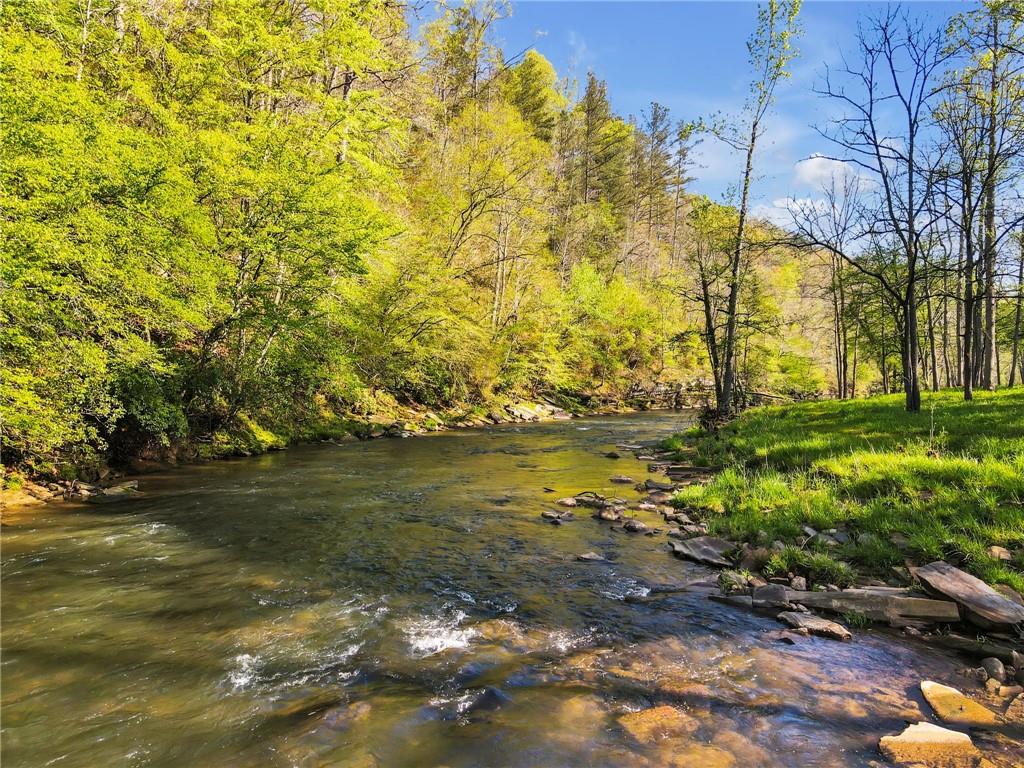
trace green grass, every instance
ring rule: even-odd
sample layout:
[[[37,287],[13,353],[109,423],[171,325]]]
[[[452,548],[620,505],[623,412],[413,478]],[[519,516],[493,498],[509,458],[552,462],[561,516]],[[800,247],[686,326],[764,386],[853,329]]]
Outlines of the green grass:
[[[683,488],[673,503],[702,515],[715,533],[754,543],[777,540],[793,545],[805,524],[820,529],[840,528],[850,536],[850,542],[828,551],[793,547],[773,557],[766,569],[793,570],[821,583],[830,576],[833,583],[852,578],[849,565],[861,575],[890,576],[890,567],[947,558],[991,583],[1003,583],[1024,592],[1024,389],[977,393],[974,402],[964,402],[959,392],[925,393],[922,413],[905,413],[900,395],[852,401],[826,401],[751,409],[714,435],[693,431],[666,441],[666,448],[682,451],[680,459],[726,467],[706,485]],[[1017,553],[1009,565],[994,558],[986,550],[995,543]],[[896,533],[907,539],[902,548],[890,539]]]

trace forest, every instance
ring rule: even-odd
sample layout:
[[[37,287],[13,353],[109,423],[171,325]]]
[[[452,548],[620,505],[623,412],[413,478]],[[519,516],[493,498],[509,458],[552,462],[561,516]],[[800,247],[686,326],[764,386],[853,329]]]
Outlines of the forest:
[[[757,219],[749,202],[770,113],[800,47],[799,0],[764,3],[749,41],[750,95],[741,115],[672,114],[657,101],[637,115],[616,114],[606,86],[594,73],[572,80],[535,50],[503,51],[494,36],[509,8],[488,0],[417,9],[391,0],[57,0],[3,4],[0,162],[4,464],[33,474],[57,475],[195,444],[233,446],[233,434],[264,435],[266,444],[324,437],[413,405],[439,418],[542,396],[564,403],[621,398],[631,387],[668,381],[705,394],[716,412],[727,415],[756,395],[846,398],[903,391],[907,411],[921,409],[921,389],[990,389],[1023,383],[1022,284],[1024,277],[1024,20],[1019,2],[987,0],[935,28],[895,7],[866,15],[841,69],[827,71],[816,89],[841,115],[820,128],[843,167],[815,200],[793,203],[787,226]],[[693,191],[695,145],[723,141],[747,159],[730,199],[714,200]]]

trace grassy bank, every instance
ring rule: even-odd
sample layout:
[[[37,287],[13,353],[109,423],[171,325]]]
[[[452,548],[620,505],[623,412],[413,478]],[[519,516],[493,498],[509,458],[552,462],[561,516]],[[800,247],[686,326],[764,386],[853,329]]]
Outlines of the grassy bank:
[[[725,468],[710,483],[681,489],[674,503],[705,518],[713,532],[757,545],[779,540],[789,545],[765,562],[766,573],[793,570],[820,582],[846,582],[857,576],[892,576],[892,567],[948,559],[992,584],[1005,584],[1024,592],[1024,389],[980,393],[968,404],[956,390],[925,395],[922,413],[905,413],[900,395],[853,401],[825,401],[759,408],[746,412],[715,435],[695,430],[668,441],[683,460]],[[801,543],[804,526],[842,531],[839,547],[816,539]],[[1006,562],[988,552],[993,544],[1010,550],[1013,559]]]

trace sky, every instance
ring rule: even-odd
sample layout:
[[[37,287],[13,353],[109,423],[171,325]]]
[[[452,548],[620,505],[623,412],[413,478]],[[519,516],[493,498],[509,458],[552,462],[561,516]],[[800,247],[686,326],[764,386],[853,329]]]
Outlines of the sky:
[[[750,79],[746,42],[755,25],[757,7],[754,2],[616,1],[590,0],[513,0],[511,17],[499,22],[494,34],[508,57],[533,46],[554,64],[559,74],[583,83],[589,70],[608,83],[608,94],[618,114],[639,116],[653,99],[668,107],[675,119],[693,119],[718,113],[737,114],[743,106]],[[806,0],[800,14],[804,32],[798,43],[800,55],[792,64],[792,78],[782,84],[756,164],[758,175],[751,193],[754,215],[783,223],[788,221],[788,199],[814,198],[822,182],[834,173],[833,163],[815,155],[836,153],[814,127],[825,127],[833,105],[812,91],[827,65],[840,64],[843,51],[853,52],[858,18],[886,7],[884,3]],[[741,158],[710,136],[697,148],[693,190],[719,200],[731,199],[742,169]],[[906,5],[912,14],[925,16],[938,24],[971,5],[949,1],[945,2],[912,2]]]

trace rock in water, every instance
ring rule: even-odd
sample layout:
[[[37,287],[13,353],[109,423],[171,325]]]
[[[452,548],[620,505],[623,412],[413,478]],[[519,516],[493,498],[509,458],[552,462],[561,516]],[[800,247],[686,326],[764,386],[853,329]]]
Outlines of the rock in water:
[[[634,518],[631,518],[626,520],[623,526],[624,530],[631,532],[644,532],[648,530],[648,526],[641,521]]]
[[[805,630],[809,633],[841,640],[849,640],[853,636],[846,628],[835,622],[810,614],[787,611],[778,614],[777,619],[793,628]]]
[[[584,553],[577,556],[577,560],[588,562],[603,562],[607,559],[592,550],[588,552]]]
[[[129,498],[138,493],[138,481],[128,481],[115,485],[111,486],[89,494],[86,498],[92,503],[104,503]]]
[[[923,681],[920,686],[924,697],[940,719],[944,722],[952,724],[973,727],[984,727],[996,725],[998,720],[995,714],[983,706],[972,700],[954,688],[931,681]]]
[[[906,765],[928,766],[934,768],[976,768],[979,764],[982,756],[967,734],[951,730],[930,723],[922,722],[907,727],[904,731],[897,735],[883,736],[879,743],[880,750],[887,759],[897,764]]]
[[[1010,704],[1004,714],[1005,719],[1009,722],[1024,726],[1024,693],[1018,695]]]
[[[664,705],[627,714],[619,718],[619,723],[628,734],[640,743],[651,743],[667,738],[676,738],[686,736],[694,732],[699,724],[695,718],[672,706]]]
[[[567,497],[558,499],[555,503],[561,506],[570,507],[576,507],[578,503],[576,497]]]
[[[616,475],[610,478],[610,482],[618,484],[632,484],[635,482],[633,478],[623,475]]]
[[[1018,624],[1024,622],[1024,607],[1015,603],[1002,595],[982,581],[943,561],[936,561],[915,570],[916,577],[930,589],[954,600],[964,608],[968,618],[974,623],[984,628]]]
[[[671,543],[675,555],[682,558],[705,564],[721,567],[728,567],[732,564],[723,556],[735,548],[735,545],[731,542],[712,536],[701,536],[694,538],[680,541],[676,540]]]

